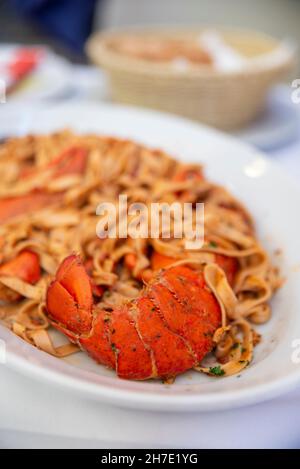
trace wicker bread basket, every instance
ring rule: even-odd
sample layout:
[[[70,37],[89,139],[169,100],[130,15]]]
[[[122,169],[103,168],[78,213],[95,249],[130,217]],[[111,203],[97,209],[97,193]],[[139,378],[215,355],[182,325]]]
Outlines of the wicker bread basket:
[[[249,31],[217,29],[226,43],[248,58],[247,64],[237,71],[221,71],[208,66],[192,66],[183,71],[176,69],[168,62],[151,62],[116,52],[111,46],[112,41],[121,40],[124,35],[170,37],[174,38],[199,36],[201,29],[159,29],[150,29],[97,33],[87,42],[87,53],[94,63],[103,67],[110,79],[112,99],[118,102],[153,108],[178,114],[220,128],[229,130],[243,126],[253,119],[263,108],[267,92],[272,85],[285,78],[294,65],[295,59],[293,48],[261,33]]]

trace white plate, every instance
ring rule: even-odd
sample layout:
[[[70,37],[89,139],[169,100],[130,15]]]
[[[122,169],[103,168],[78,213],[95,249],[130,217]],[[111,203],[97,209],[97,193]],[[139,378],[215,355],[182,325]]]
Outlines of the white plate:
[[[154,112],[109,105],[62,105],[37,112],[28,126],[28,131],[47,132],[70,126],[77,131],[103,133],[132,138],[153,146],[157,146],[186,161],[203,162],[207,165],[207,173],[210,178],[225,185],[247,205],[257,220],[258,231],[265,247],[271,252],[278,247],[284,249],[282,268],[287,279],[286,283],[273,301],[273,318],[267,325],[259,328],[263,335],[263,341],[255,350],[254,363],[240,375],[221,379],[212,378],[192,372],[180,377],[170,386],[155,382],[132,382],[118,379],[114,373],[95,363],[82,352],[61,361],[30,346],[2,327],[0,333],[7,345],[7,365],[31,376],[80,393],[85,396],[127,407],[171,411],[216,410],[240,406],[269,399],[291,389],[300,383],[300,366],[292,362],[292,341],[300,338],[300,286],[299,211],[300,193],[290,179],[275,165],[251,148],[214,130],[174,117]]]

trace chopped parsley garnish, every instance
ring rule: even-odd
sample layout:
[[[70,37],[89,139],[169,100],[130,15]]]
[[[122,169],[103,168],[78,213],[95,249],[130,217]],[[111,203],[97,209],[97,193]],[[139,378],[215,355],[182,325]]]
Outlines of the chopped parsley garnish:
[[[212,241],[210,241],[208,245],[209,247],[213,248],[217,248],[218,246],[216,242]]]
[[[232,348],[233,350],[237,349],[240,345],[240,344],[241,343],[237,342],[233,344]]]
[[[209,370],[210,373],[216,376],[222,376],[226,373],[225,372],[221,367],[222,366],[218,366],[214,367],[210,367]]]

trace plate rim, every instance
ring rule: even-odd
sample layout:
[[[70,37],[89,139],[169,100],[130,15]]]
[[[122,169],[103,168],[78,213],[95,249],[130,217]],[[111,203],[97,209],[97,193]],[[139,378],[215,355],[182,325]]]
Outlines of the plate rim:
[[[88,397],[95,401],[105,402],[109,404],[131,409],[161,411],[168,412],[213,412],[239,408],[268,401],[294,390],[300,382],[300,370],[294,372],[284,378],[279,378],[269,383],[256,385],[253,392],[253,388],[240,390],[238,389],[223,393],[221,400],[219,394],[208,393],[198,394],[179,393],[179,395],[164,395],[153,392],[140,392],[132,390],[120,390],[98,383],[94,383],[86,381],[66,375],[59,371],[37,366],[14,354],[8,351],[7,355],[8,361],[14,371],[19,371],[24,375],[28,377],[33,377],[40,382],[48,382],[60,389],[74,392],[78,395]],[[41,353],[45,354],[45,352],[34,349],[34,353]],[[22,341],[20,337],[15,337],[19,340]],[[26,343],[26,346],[31,347],[31,345]],[[5,326],[0,326],[1,330]],[[24,367],[25,362],[27,366]]]

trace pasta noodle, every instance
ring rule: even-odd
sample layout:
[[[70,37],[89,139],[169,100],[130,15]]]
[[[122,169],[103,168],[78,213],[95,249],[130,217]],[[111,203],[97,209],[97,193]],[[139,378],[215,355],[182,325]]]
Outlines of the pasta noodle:
[[[160,150],[152,150],[130,141],[92,135],[79,136],[67,130],[45,136],[32,135],[10,140],[0,146],[0,240],[1,246],[0,271],[0,297],[7,300],[0,305],[0,320],[16,334],[42,350],[60,358],[78,350],[77,345],[71,344],[55,347],[48,334],[50,327],[45,310],[45,293],[51,279],[61,261],[73,251],[80,254],[89,272],[98,296],[98,307],[108,310],[137,296],[156,270],[154,254],[169,265],[188,264],[203,271],[206,282],[219,302],[222,313],[222,327],[215,332],[214,366],[199,365],[196,370],[215,376],[228,375],[239,372],[251,362],[254,346],[260,338],[253,328],[269,320],[271,313],[269,301],[282,282],[277,270],[272,264],[256,237],[252,219],[246,209],[224,188],[205,179],[201,166],[179,163]],[[98,203],[110,201],[118,208],[118,195],[126,193],[129,203],[142,202],[148,207],[153,201],[170,203],[205,202],[205,242],[200,250],[187,250],[184,245],[185,239],[164,239],[162,231],[159,238],[135,239],[131,238],[99,239],[96,235],[97,216],[95,211]],[[1,267],[26,249],[38,255],[43,274],[34,285],[15,275],[8,275]],[[82,148],[88,157],[83,171],[79,165],[74,173],[66,170],[67,163],[55,164],[57,156],[70,148]],[[22,209],[12,216],[8,216],[12,200],[22,200]]]

